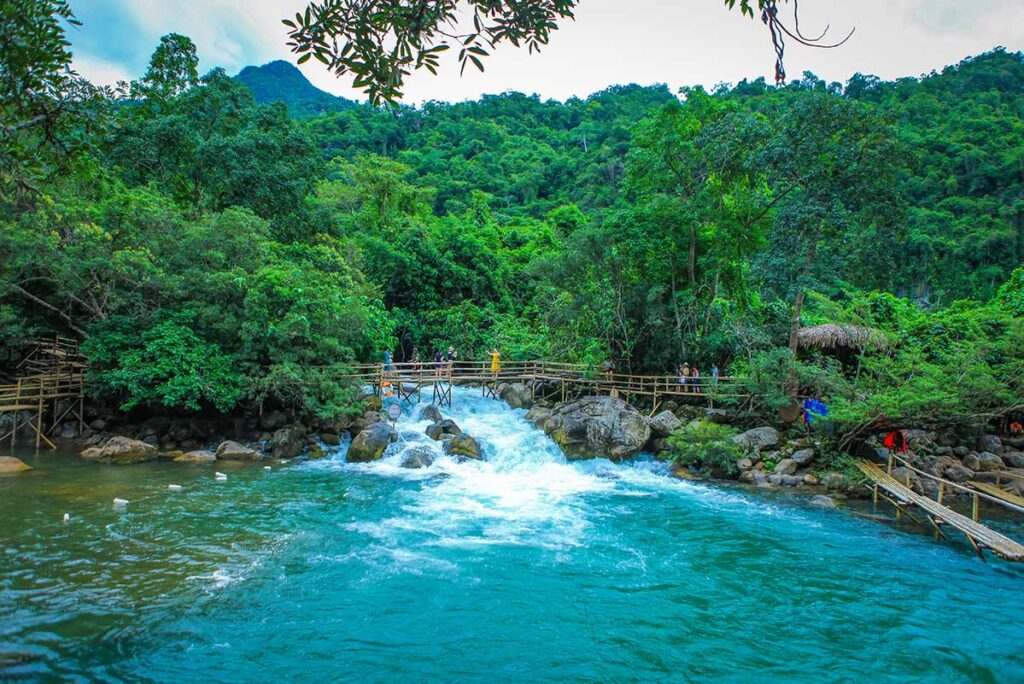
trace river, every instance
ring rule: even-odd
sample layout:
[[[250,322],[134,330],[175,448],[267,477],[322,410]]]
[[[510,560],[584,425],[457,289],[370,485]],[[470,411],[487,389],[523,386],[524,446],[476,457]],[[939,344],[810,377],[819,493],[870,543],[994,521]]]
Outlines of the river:
[[[451,417],[484,445],[485,461],[457,463],[445,457],[420,472],[399,468],[397,452],[374,464],[346,464],[344,445],[320,461],[206,467],[157,462],[133,466],[99,466],[64,453],[18,454],[38,470],[0,481],[0,679],[104,681],[336,681],[636,681],[1024,681],[1023,572],[999,560],[980,561],[961,545],[943,544],[881,524],[851,510],[820,510],[793,495],[774,498],[736,488],[676,480],[658,463],[566,462],[555,446],[517,411],[457,388]],[[399,420],[403,448],[433,444],[422,434],[425,424],[408,415]],[[228,474],[227,481],[214,480],[214,468]]]

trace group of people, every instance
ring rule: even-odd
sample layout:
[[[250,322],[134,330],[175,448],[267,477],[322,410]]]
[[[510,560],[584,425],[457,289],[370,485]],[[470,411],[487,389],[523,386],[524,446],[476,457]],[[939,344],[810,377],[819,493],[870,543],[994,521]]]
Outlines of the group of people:
[[[445,354],[438,348],[433,355],[433,367],[438,370],[445,366],[452,367],[457,363],[459,356],[454,346],[449,345]],[[500,372],[500,364],[501,354],[495,346],[488,353],[490,357],[490,372],[495,373]],[[391,349],[384,349],[383,354],[383,362],[384,370],[388,372],[394,372],[394,358]],[[425,365],[421,359],[418,347],[413,347],[408,359],[405,363],[421,366]]]
[[[683,392],[692,393],[702,393],[702,388],[707,385],[702,380],[702,376],[699,368],[695,363],[691,366],[687,361],[677,367],[677,384],[681,387]],[[713,364],[711,371],[711,385],[717,385],[719,377],[719,370],[716,364]]]

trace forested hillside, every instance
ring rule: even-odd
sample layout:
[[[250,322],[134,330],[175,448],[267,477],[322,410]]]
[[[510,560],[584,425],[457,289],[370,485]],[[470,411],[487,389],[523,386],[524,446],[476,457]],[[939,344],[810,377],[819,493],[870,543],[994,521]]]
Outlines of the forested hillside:
[[[284,103],[259,104],[245,85],[216,69],[195,85],[181,76],[195,70],[194,47],[166,39],[129,98],[112,107],[109,95],[91,102],[93,118],[64,124],[84,144],[69,152],[40,144],[41,156],[8,176],[3,201],[0,334],[6,343],[58,330],[85,337],[96,391],[129,406],[227,410],[271,402],[325,415],[345,410],[345,390],[332,380],[349,361],[374,360],[390,344],[402,359],[416,346],[424,356],[452,343],[468,358],[496,344],[507,357],[600,362],[607,357],[636,370],[668,372],[684,360],[748,376],[763,408],[773,409],[795,390],[829,394],[853,422],[876,414],[961,414],[1009,404],[1024,394],[1024,145],[1024,62],[1021,55],[995,51],[928,77],[887,83],[858,75],[845,87],[808,76],[779,89],[758,81],[715,92],[623,85],[561,104],[515,93],[391,110],[358,105],[306,119],[291,118]],[[798,327],[826,321],[875,327],[885,342],[859,357],[855,372],[828,355],[794,351]],[[286,94],[298,72],[263,70],[254,86],[261,99],[289,101],[295,115],[326,110]],[[23,143],[46,133],[25,128]]]

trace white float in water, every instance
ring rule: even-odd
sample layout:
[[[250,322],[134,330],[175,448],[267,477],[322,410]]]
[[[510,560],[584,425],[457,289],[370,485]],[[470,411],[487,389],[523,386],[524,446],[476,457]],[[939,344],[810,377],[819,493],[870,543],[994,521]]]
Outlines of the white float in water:
[[[177,484],[169,484],[167,488],[171,491],[180,491],[182,490],[182,486]]]
[[[70,521],[70,515],[69,513],[65,513],[63,516],[63,522],[66,523]]]
[[[122,506],[126,505],[130,502],[126,499],[120,498],[114,498],[113,500],[113,504],[115,505]]]
[[[215,478],[216,480],[220,480],[222,481],[227,480],[227,475],[223,473],[219,472],[215,472]]]

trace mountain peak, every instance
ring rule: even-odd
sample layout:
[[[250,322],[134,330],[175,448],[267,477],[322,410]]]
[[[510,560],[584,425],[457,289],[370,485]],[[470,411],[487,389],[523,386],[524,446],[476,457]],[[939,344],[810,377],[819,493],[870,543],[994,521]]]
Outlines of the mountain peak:
[[[235,78],[250,88],[256,101],[260,103],[283,102],[292,116],[299,118],[309,117],[339,111],[353,107],[356,103],[351,100],[333,95],[317,88],[306,78],[296,66],[286,60],[275,60],[260,66],[248,66],[242,69]]]

